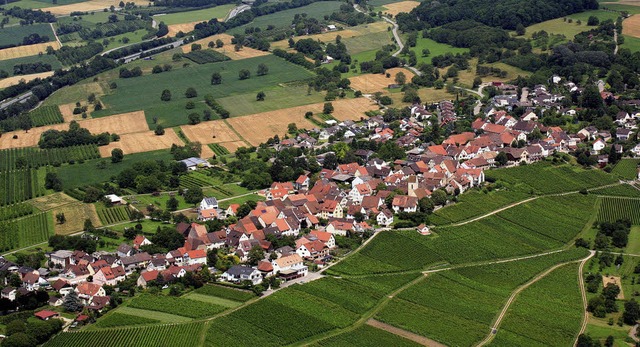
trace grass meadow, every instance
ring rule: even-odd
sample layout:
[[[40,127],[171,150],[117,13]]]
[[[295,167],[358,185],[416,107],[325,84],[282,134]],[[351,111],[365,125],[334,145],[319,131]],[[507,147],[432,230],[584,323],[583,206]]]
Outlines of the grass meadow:
[[[13,26],[7,27],[0,29],[0,46],[7,46],[13,45],[17,46],[22,45],[23,38],[32,34],[37,34],[41,36],[47,36],[49,39],[49,41],[54,41],[55,37],[50,25],[48,24],[35,24],[27,26]]]
[[[235,6],[235,4],[227,4],[223,5],[199,10],[159,15],[154,16],[154,19],[158,22],[163,22],[168,25],[187,23],[199,21],[207,21],[213,18],[224,19]]]

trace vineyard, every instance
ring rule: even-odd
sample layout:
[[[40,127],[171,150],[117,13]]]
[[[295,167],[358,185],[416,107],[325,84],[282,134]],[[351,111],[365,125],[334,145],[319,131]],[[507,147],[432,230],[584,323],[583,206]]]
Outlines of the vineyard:
[[[44,212],[36,214],[33,214],[22,218],[4,222],[0,222],[0,251],[8,251],[14,249],[26,247],[39,243],[46,242],[54,232],[52,216],[49,213]]]
[[[579,265],[574,264],[561,267],[524,290],[509,309],[495,338],[492,345],[499,346],[548,346],[552,345],[563,346],[573,345],[576,333],[580,328],[582,313],[582,302],[576,276]]]
[[[598,221],[606,221],[613,222],[620,219],[626,219],[630,220],[632,224],[640,225],[640,199],[618,198],[603,198],[600,210],[598,214]]]
[[[39,184],[38,175],[37,170],[31,169],[23,169],[25,170],[0,171],[0,206],[13,204],[34,198],[43,195],[45,191],[44,187]]]
[[[618,176],[624,179],[632,180],[637,178],[637,169],[640,164],[640,159],[625,159],[618,162],[612,171],[613,174]]]
[[[229,150],[228,150],[224,147],[218,144],[209,144],[210,149],[217,155],[215,156],[222,156],[230,154]]]
[[[11,205],[3,207],[0,207],[0,221],[4,221],[21,217],[29,215],[34,213],[34,207],[28,203],[18,203],[20,204]]]
[[[203,64],[219,62],[230,60],[230,58],[219,52],[211,50],[198,50],[182,55],[186,58],[198,64]]]
[[[514,262],[466,268],[438,273],[429,276],[423,281],[406,289],[391,301],[378,315],[376,319],[433,339],[448,345],[473,346],[486,335],[491,324],[507,298],[517,287],[525,283],[540,273],[558,263],[579,259],[588,255],[587,250],[574,249],[545,256]]]
[[[114,347],[146,347],[169,346],[195,346],[200,345],[200,338],[205,322],[154,326],[148,327],[113,329],[106,329],[98,331],[64,332],[58,335],[43,346],[50,347],[87,346]]]
[[[231,197],[249,192],[246,189],[236,184],[222,184],[220,180],[214,177],[208,176],[202,173],[197,172],[193,172],[180,178],[180,187],[183,189],[191,189],[199,187],[201,188],[206,187],[204,195],[217,197],[218,199]]]
[[[395,347],[417,347],[422,345],[403,338],[399,336],[367,325],[363,325],[352,331],[346,332],[336,336],[318,342],[318,345],[326,347],[358,346],[363,347],[394,346]]]
[[[130,315],[117,312],[113,312],[113,313],[97,321],[97,323],[93,326],[103,328],[109,328],[126,326],[137,325],[146,325],[151,324],[160,323],[160,321],[155,319],[148,318]]]
[[[106,207],[102,204],[96,204],[96,210],[99,217],[103,225],[108,225],[115,224],[121,222],[130,220],[131,211],[129,207],[122,205],[120,206]]]
[[[532,196],[523,192],[502,189],[502,190],[489,192],[475,191],[467,192],[459,196],[459,200],[455,204],[447,206],[434,212],[429,218],[431,223],[435,225],[441,225],[459,222],[465,220],[484,214],[513,203],[528,198]]]
[[[35,168],[48,165],[58,166],[63,163],[67,163],[71,161],[79,162],[86,160],[100,158],[100,154],[97,145],[83,145],[79,146],[75,146],[42,150],[38,148],[20,148],[0,150],[0,171],[12,170],[29,166]]]
[[[590,191],[590,193],[598,195],[610,196],[631,197],[635,197],[640,198],[640,187],[638,188],[635,186],[628,184],[622,184]]]
[[[585,188],[589,188],[601,186],[618,182],[617,178],[613,175],[608,174],[602,171],[594,169],[587,170],[569,165],[564,165],[554,166],[546,162],[541,162],[535,164],[495,170],[487,170],[485,173],[488,181],[499,180],[513,186],[520,186],[526,190],[532,190],[539,194],[549,194],[576,191]]]
[[[225,310],[225,307],[211,304],[204,304],[198,301],[167,296],[143,295],[134,299],[133,299],[129,305],[130,307],[173,314],[191,318],[201,318],[209,316],[212,316]]]
[[[217,285],[206,285],[194,291],[194,293],[205,295],[218,297],[226,299],[235,301],[244,302],[256,297],[256,295],[252,292],[244,290],[229,288]]]
[[[38,127],[48,125],[63,123],[64,121],[62,114],[57,106],[41,106],[29,113],[29,116],[34,127]]]

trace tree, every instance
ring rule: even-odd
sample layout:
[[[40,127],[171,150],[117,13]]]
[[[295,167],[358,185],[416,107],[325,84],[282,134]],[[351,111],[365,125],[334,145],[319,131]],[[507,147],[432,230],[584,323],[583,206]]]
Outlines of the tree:
[[[164,89],[161,95],[161,100],[164,101],[170,101],[171,99],[171,93],[168,89]]]
[[[194,98],[198,96],[196,89],[192,87],[189,87],[185,92],[185,97],[188,98]]]
[[[590,16],[588,19],[587,24],[589,26],[595,26],[599,25],[600,21],[599,21],[598,17],[594,16]]]
[[[259,261],[263,260],[264,258],[264,252],[261,246],[260,245],[256,245],[249,251],[248,258],[248,263],[253,266],[257,265]]]
[[[521,36],[525,34],[526,33],[526,29],[522,23],[518,23],[516,26],[516,34],[519,36]]]
[[[133,221],[139,221],[145,218],[144,214],[138,210],[136,209],[135,209],[131,212],[130,216],[130,220]]]
[[[256,74],[258,75],[256,76],[263,76],[267,74],[268,74],[269,70],[268,66],[266,64],[262,63],[258,65]]]
[[[200,116],[199,114],[194,112],[188,115],[189,124],[194,125],[200,123]]]
[[[222,83],[222,77],[220,73],[218,72],[213,72],[211,78],[211,84],[214,85],[218,85]]]
[[[289,123],[287,127],[288,130],[287,131],[288,133],[293,135],[294,134],[298,131],[296,123]]]
[[[124,156],[122,149],[118,148],[114,148],[111,152],[111,162],[114,163],[118,163],[122,161]]]
[[[498,166],[503,166],[508,162],[508,158],[505,152],[501,152],[496,156],[495,161],[500,165]]]
[[[62,182],[58,177],[57,173],[53,172],[48,172],[45,177],[45,188],[47,189],[51,189],[55,191],[62,191]]]
[[[239,71],[239,79],[241,80],[245,80],[250,78],[250,71],[246,69],[243,69]]]
[[[207,251],[207,265],[215,267],[218,259],[217,249],[212,249]]]
[[[264,101],[264,100],[266,96],[266,94],[262,91],[261,91],[257,93],[256,98],[257,101]]]
[[[136,236],[138,232],[137,229],[133,228],[125,228],[123,235],[126,239],[133,240]],[[139,223],[138,225],[140,225]]]
[[[323,113],[326,114],[331,114],[334,110],[334,108],[331,102],[325,102],[323,108]]]
[[[186,202],[191,204],[195,204],[199,202],[203,199],[203,193],[201,188],[199,187],[192,187],[187,190],[184,194],[184,198]]]
[[[433,203],[436,205],[444,206],[446,204],[447,200],[447,196],[446,192],[441,189],[438,189],[433,192],[431,196],[431,199],[433,199]]]
[[[224,46],[224,43],[221,39],[217,39],[215,43],[216,43],[216,48],[220,48]]]
[[[64,299],[63,304],[64,309],[68,312],[76,312],[80,311],[83,307],[83,306],[78,295],[75,291],[71,291],[70,293],[66,295]]]
[[[426,48],[422,50],[422,56],[424,57],[428,57],[431,53],[429,49],[427,48]]]
[[[395,82],[400,85],[404,85],[406,82],[406,75],[402,72],[398,72],[395,77]]]
[[[626,302],[624,305],[623,319],[625,324],[631,325],[635,325],[638,319],[640,319],[640,305],[632,298],[631,300]]]
[[[62,212],[56,214],[56,219],[59,224],[64,224],[66,222],[66,218],[64,213]]]
[[[4,339],[2,343],[2,347],[29,347],[34,346],[38,344],[36,340],[32,337],[23,332],[19,332],[11,335]]]
[[[173,196],[171,196],[166,205],[167,209],[167,210],[172,211],[172,212],[177,210],[179,203],[177,199]]]
[[[164,135],[165,133],[165,131],[162,125],[157,125],[155,130],[155,134],[161,136],[159,135]]]

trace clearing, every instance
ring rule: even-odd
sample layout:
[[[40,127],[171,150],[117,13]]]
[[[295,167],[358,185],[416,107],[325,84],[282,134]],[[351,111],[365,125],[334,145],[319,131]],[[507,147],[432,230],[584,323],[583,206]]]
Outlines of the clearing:
[[[242,47],[240,51],[235,51],[234,46],[231,42],[232,36],[227,34],[218,34],[193,42],[192,44],[202,44],[203,49],[207,49],[209,42],[216,42],[219,38],[224,43],[224,47],[212,49],[227,56],[233,60],[237,60],[251,58],[268,55],[271,53],[247,47]],[[190,44],[182,46],[182,50],[185,54],[191,52],[191,44]]]
[[[620,292],[616,298],[619,300],[623,300],[625,299],[623,289],[622,290],[621,278],[618,276],[603,276],[602,279],[603,283],[603,287],[605,287],[610,283],[616,285],[620,288]]]
[[[52,71],[48,71],[46,72],[38,73],[26,75],[19,75],[6,78],[0,80],[0,89],[9,87],[10,86],[18,84],[22,81],[29,82],[37,78],[45,78],[53,75],[55,73]]]
[[[111,157],[111,151],[115,148],[119,148],[123,150],[124,154],[128,154],[135,153],[152,151],[171,148],[170,147],[174,144],[181,146],[184,145],[183,141],[179,138],[173,129],[165,129],[165,134],[160,136],[156,135],[153,131],[147,131],[136,133],[122,134],[120,140],[116,142],[112,142],[108,145],[99,147],[99,150],[102,157]]]
[[[67,15],[72,12],[79,11],[83,12],[102,11],[103,9],[107,9],[111,6],[117,6],[117,2],[106,0],[90,0],[90,1],[53,7],[42,8],[42,11],[49,12],[55,15]],[[150,1],[142,0],[130,0],[126,2],[132,2],[142,7],[147,7],[151,5]]]
[[[324,103],[319,103],[304,106],[300,106],[246,116],[231,118],[227,119],[228,124],[232,127],[244,138],[252,145],[258,145],[277,134],[280,136],[286,134],[288,123],[296,123],[297,127],[309,129],[318,127],[303,116],[307,111],[311,111],[315,114],[321,113],[323,109]],[[334,112],[330,115],[334,118],[340,120],[359,120],[364,116],[364,112],[377,109],[379,108],[369,100],[365,98],[356,98],[333,101]]]
[[[640,38],[640,15],[636,14],[624,20],[623,24],[623,28],[622,32],[624,35],[628,35],[633,37]]]
[[[55,49],[60,49],[60,44],[56,41],[49,41],[51,42],[14,47],[2,49],[0,51],[0,60],[4,60],[24,57],[37,55],[41,53],[45,54],[47,46],[51,46]]]
[[[398,73],[402,72],[405,74],[407,82],[411,81],[414,75],[411,71],[401,68],[394,68],[386,70],[386,73],[391,75],[387,78],[385,74],[366,74],[350,78],[351,83],[351,87],[364,93],[368,94],[378,92],[385,92],[387,88],[390,84],[395,84],[395,78]]]
[[[222,120],[215,120],[213,121],[204,122],[194,125],[185,125],[181,127],[181,129],[186,137],[191,141],[196,141],[201,143],[204,145],[212,143],[216,143],[240,141],[240,139],[226,123]]]
[[[408,13],[420,4],[420,2],[416,1],[403,1],[395,3],[387,4],[383,6],[385,12],[392,15],[394,17],[399,13],[403,12]]]
[[[54,217],[58,213],[64,213],[66,220],[64,224],[55,223],[55,233],[59,235],[68,235],[82,230],[84,226],[84,220],[89,219],[92,221],[93,225],[97,227],[102,225],[98,216],[94,204],[89,204],[78,203],[74,204],[69,204],[54,209],[52,213]]]

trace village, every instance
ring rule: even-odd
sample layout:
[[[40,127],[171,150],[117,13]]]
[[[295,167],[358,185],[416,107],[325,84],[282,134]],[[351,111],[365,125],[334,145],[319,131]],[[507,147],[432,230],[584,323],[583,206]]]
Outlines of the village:
[[[450,135],[440,144],[420,140],[426,127],[453,125],[461,116],[456,114],[454,102],[444,101],[431,105],[414,104],[400,120],[385,121],[385,113],[360,121],[330,122],[326,128],[300,132],[271,144],[277,150],[288,148],[320,149],[331,143],[368,139],[380,143],[393,142],[406,153],[405,159],[384,161],[374,151],[363,149],[355,151],[356,161],[334,165],[336,153],[324,151],[316,157],[322,168],[316,175],[308,172],[291,181],[272,183],[270,187],[256,192],[262,201],[220,207],[216,196],[205,196],[195,209],[198,218],[169,227],[182,238],[181,246],[166,253],[150,253],[144,250],[154,243],[145,235],[137,234],[130,243],[123,243],[113,252],[98,250],[89,253],[78,249],[62,249],[47,253],[44,268],[31,268],[0,258],[0,273],[4,273],[5,287],[0,293],[5,304],[16,309],[25,304],[26,298],[48,291],[46,305],[52,308],[68,307],[70,300],[81,305],[74,327],[118,304],[114,297],[122,297],[152,287],[168,288],[172,284],[194,276],[238,288],[251,289],[257,294],[269,294],[280,287],[319,278],[323,270],[379,231],[393,229],[409,229],[427,237],[432,234],[425,215],[455,202],[456,196],[484,184],[486,169],[530,164],[561,153],[574,153],[582,148],[593,161],[580,164],[606,168],[612,155],[640,156],[640,144],[633,143],[632,137],[640,121],[639,100],[624,101],[635,113],[620,111],[615,118],[616,132],[588,126],[572,134],[556,126],[544,126],[540,120],[544,112],[551,110],[564,116],[575,117],[576,109],[562,106],[563,95],[550,94],[542,84],[517,96],[517,87],[497,82],[494,87],[498,93],[471,124],[471,130]],[[188,170],[201,170],[212,166],[207,159],[191,158],[183,161]],[[211,231],[203,223],[213,220],[225,220],[232,216],[235,222]],[[44,320],[59,316],[59,309],[45,309],[34,314]],[[223,269],[216,268],[217,257],[229,257],[231,263]],[[118,196],[109,194],[108,199],[114,204],[128,204]],[[575,91],[578,86],[567,81],[562,87]],[[525,108],[521,117],[512,115],[515,108]],[[615,96],[603,91],[601,96],[605,101]],[[554,78],[553,84],[564,83]],[[127,282],[126,289],[119,287]]]

